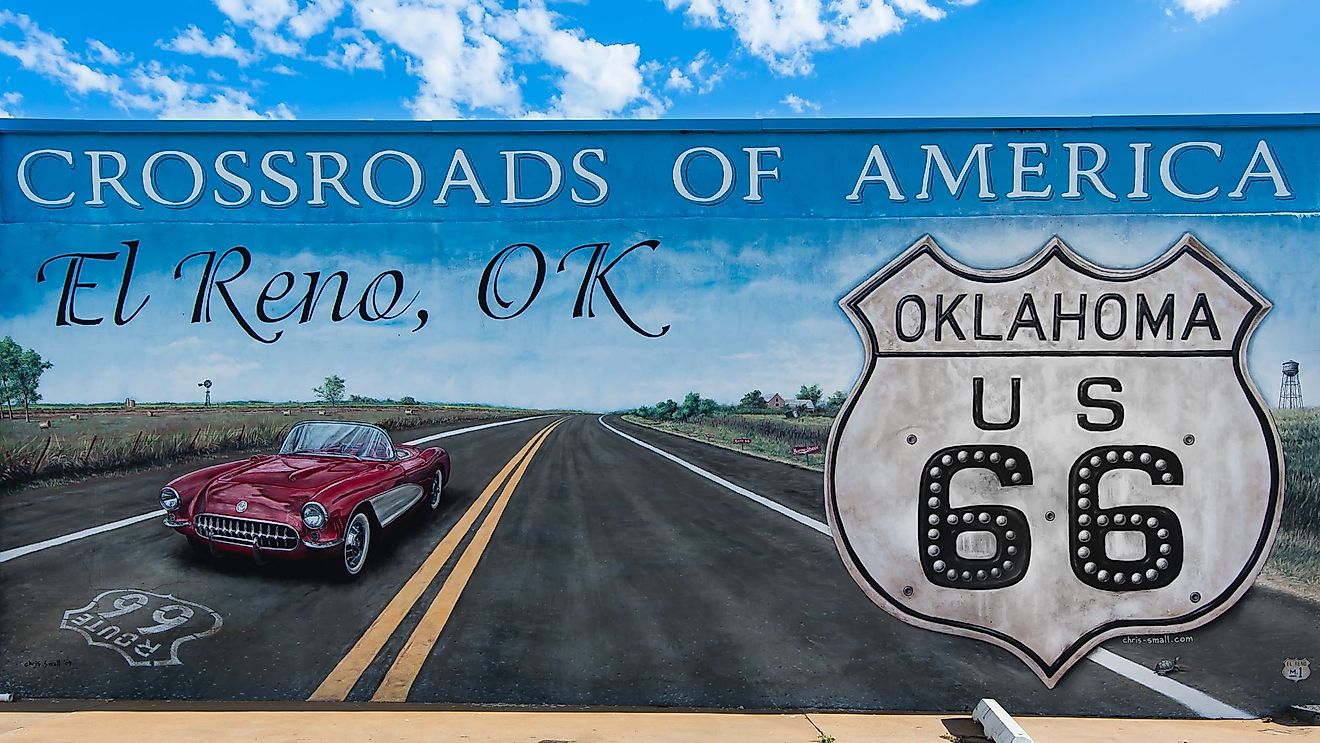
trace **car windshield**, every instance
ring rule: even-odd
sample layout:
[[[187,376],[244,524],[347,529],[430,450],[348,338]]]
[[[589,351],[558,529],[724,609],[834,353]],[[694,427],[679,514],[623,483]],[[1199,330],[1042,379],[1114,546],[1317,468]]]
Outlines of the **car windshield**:
[[[280,450],[281,455],[308,455],[333,456],[385,461],[393,458],[394,454],[390,440],[384,432],[372,426],[349,423],[327,422],[306,422],[295,425],[286,438]]]

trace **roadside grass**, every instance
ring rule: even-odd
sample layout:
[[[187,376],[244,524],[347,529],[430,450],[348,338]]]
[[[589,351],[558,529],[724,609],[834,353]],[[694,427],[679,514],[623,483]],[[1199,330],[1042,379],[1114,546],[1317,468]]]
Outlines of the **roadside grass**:
[[[823,472],[823,454],[833,419],[825,416],[811,416],[795,419],[768,415],[729,413],[687,421],[653,421],[630,415],[624,415],[625,420],[768,459],[796,465]],[[822,454],[804,455],[792,455],[792,447],[820,445]],[[750,439],[750,443],[734,443],[738,439]]]
[[[391,431],[454,423],[491,421],[518,416],[524,411],[472,406],[345,406],[336,408],[262,405],[221,405],[210,408],[171,406],[140,406],[135,409],[79,407],[77,411],[42,409],[31,421],[0,419],[0,491],[36,481],[76,479],[102,473],[163,464],[191,457],[249,450],[271,450],[280,443],[291,424],[307,419],[348,420],[373,423]],[[50,428],[38,428],[38,421],[49,422]]]
[[[1282,440],[1285,459],[1285,494],[1279,534],[1262,574],[1265,583],[1312,598],[1320,599],[1320,409],[1307,409],[1272,411]]]
[[[1266,584],[1320,601],[1320,409],[1272,410],[1282,440],[1286,466],[1284,507],[1276,543],[1262,572],[1262,579]],[[832,422],[831,418],[819,416],[791,419],[762,415],[726,414],[686,421],[651,421],[628,415],[625,420],[764,458],[823,471],[823,458],[818,454],[808,458],[791,454],[792,446],[816,444],[824,448]],[[738,438],[751,439],[751,443],[733,443]]]

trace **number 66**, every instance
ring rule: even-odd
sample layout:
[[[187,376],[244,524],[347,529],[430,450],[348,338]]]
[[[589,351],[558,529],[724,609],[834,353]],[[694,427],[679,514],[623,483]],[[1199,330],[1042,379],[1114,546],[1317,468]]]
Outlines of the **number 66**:
[[[1101,508],[1098,501],[1099,483],[1106,473],[1126,469],[1147,473],[1153,485],[1182,486],[1184,469],[1177,455],[1167,449],[1146,445],[1096,447],[1079,456],[1070,469],[1068,496],[1070,566],[1080,581],[1096,589],[1119,592],[1157,589],[1169,585],[1179,575],[1183,560],[1183,535],[1180,522],[1172,510],[1160,506],[1142,505]],[[1025,577],[1031,557],[1030,527],[1023,511],[1005,505],[987,504],[953,508],[948,498],[950,481],[955,473],[969,469],[988,470],[1004,488],[1033,484],[1032,468],[1028,454],[1013,446],[967,444],[940,449],[927,460],[921,477],[918,533],[923,571],[930,582],[938,586],[974,590],[1001,588],[1013,585]],[[1144,556],[1134,560],[1117,560],[1108,555],[1106,543],[1109,533],[1134,531],[1144,536]],[[959,536],[974,532],[987,532],[995,538],[995,554],[987,558],[962,557],[956,548]]]

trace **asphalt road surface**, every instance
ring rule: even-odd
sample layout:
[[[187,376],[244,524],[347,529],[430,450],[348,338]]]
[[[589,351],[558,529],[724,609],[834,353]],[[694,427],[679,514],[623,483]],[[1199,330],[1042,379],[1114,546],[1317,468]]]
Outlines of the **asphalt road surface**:
[[[1160,643],[1112,641],[1050,691],[1010,653],[984,643],[908,627],[874,606],[851,580],[825,532],[821,475],[593,415],[549,416],[453,435],[438,442],[450,451],[455,467],[439,512],[422,512],[373,542],[368,568],[356,581],[337,581],[316,563],[194,558],[184,540],[151,516],[161,484],[196,464],[11,494],[0,500],[0,691],[24,699],[62,698],[154,700],[435,702],[456,705],[540,705],[770,709],[787,708],[952,711],[991,695],[1016,713],[1137,716],[1268,715],[1291,703],[1315,703],[1320,676],[1297,683],[1283,678],[1285,658],[1320,659],[1320,606],[1260,587],[1207,628]],[[122,655],[59,626],[66,613],[115,588],[171,595],[214,611],[224,622],[214,633],[179,643],[175,665],[130,666]],[[1164,678],[1148,670],[1176,656],[1179,670]],[[141,520],[89,535],[83,530],[141,516]],[[760,503],[709,478],[706,473],[762,498]],[[13,550],[49,541],[55,543],[23,555]],[[669,459],[637,443],[645,442],[691,465]],[[400,433],[406,441],[441,430]]]

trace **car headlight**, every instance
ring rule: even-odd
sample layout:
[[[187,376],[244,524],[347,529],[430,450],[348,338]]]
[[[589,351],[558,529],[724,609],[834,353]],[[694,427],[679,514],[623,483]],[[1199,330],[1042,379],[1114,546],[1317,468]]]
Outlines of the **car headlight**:
[[[328,516],[326,509],[318,503],[312,502],[308,502],[302,509],[301,513],[304,525],[309,529],[318,530],[322,528],[326,523]]]
[[[159,497],[160,505],[168,511],[174,511],[179,508],[181,501],[179,494],[172,487],[163,487]]]

